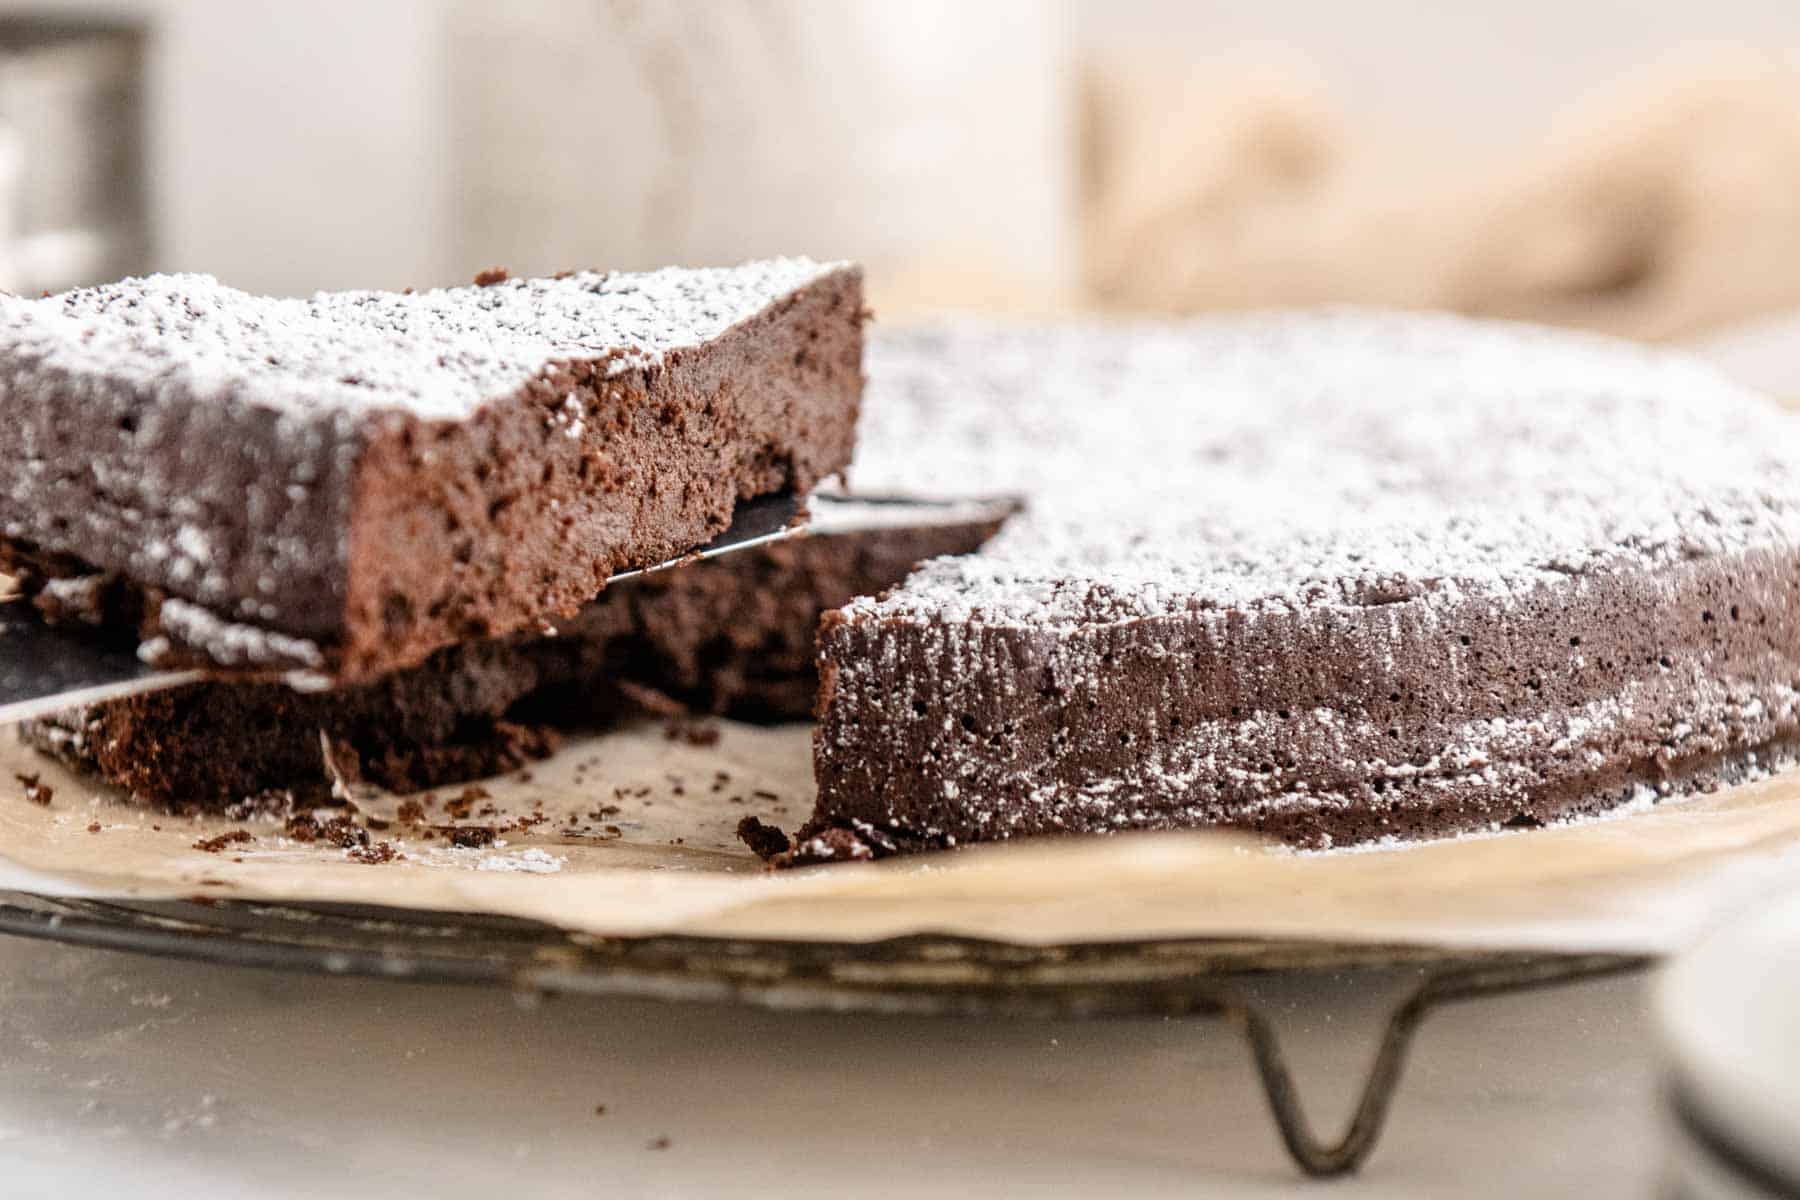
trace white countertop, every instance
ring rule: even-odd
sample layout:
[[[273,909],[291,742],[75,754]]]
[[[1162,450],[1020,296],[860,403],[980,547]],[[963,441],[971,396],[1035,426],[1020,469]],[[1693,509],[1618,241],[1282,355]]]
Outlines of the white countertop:
[[[1169,1196],[1290,1194],[1304,1183],[1281,1150],[1242,1041],[1230,1027],[1201,1019],[1065,1022],[823,1016],[565,997],[528,1006],[497,990],[302,976],[174,962],[0,937],[0,1172],[8,1197],[126,1194],[149,1197],[428,1195],[438,1197],[1032,1194]],[[1431,1015],[1418,1039],[1382,1144],[1360,1178],[1317,1187],[1333,1196],[1581,1195],[1588,1199],[1648,1194],[1657,1168],[1655,1096],[1642,977],[1619,977],[1553,991],[1458,1004]],[[1297,977],[1258,985],[1257,994],[1277,1018],[1316,1127],[1334,1128],[1352,1100],[1385,1010],[1405,974]]]

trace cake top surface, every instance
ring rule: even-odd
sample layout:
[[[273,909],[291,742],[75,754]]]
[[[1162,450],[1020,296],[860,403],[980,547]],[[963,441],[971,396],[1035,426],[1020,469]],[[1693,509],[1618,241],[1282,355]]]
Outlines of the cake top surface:
[[[0,366],[14,389],[61,376],[108,380],[160,395],[176,393],[302,414],[397,410],[432,419],[464,419],[486,401],[510,393],[556,360],[607,358],[612,373],[654,366],[669,352],[698,345],[755,315],[784,295],[844,266],[788,257],[714,269],[669,268],[645,273],[590,272],[417,292],[345,291],[294,299],[253,296],[200,274],[156,275],[34,299],[0,295]]]
[[[1095,624],[1208,610],[1288,612],[1486,597],[1502,603],[1542,583],[1800,541],[1800,420],[1690,357],[1598,337],[1438,315],[1332,310],[1160,323],[947,326],[873,335],[864,421],[852,481],[858,490],[1020,494],[1029,504],[980,554],[928,563],[888,596],[856,601],[851,613],[1044,626]]]

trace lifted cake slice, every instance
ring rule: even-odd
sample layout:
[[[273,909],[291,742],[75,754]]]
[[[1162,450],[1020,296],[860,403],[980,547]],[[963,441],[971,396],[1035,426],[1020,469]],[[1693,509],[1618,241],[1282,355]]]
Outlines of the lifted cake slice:
[[[923,559],[972,552],[994,534],[1013,507],[1005,502],[936,506],[817,500],[807,535],[616,583],[548,638],[524,634],[444,647],[416,666],[330,692],[300,692],[276,682],[208,681],[84,707],[22,727],[29,743],[127,790],[138,800],[177,809],[233,810],[266,793],[286,793],[305,803],[327,802],[336,772],[402,793],[495,775],[549,752],[559,730],[584,728],[643,709],[645,699],[750,720],[797,720],[809,715],[815,698],[814,635],[821,612],[893,586]]]
[[[90,619],[139,637],[152,660],[258,674],[300,671],[343,682],[407,665],[448,644],[538,627],[579,610],[615,573],[673,558],[724,530],[738,501],[778,491],[804,492],[849,462],[860,394],[863,309],[859,268],[789,258],[723,269],[577,274],[414,293],[343,292],[296,300],[250,296],[203,276],[155,276],[38,299],[0,298],[0,566],[55,610],[79,593]]]

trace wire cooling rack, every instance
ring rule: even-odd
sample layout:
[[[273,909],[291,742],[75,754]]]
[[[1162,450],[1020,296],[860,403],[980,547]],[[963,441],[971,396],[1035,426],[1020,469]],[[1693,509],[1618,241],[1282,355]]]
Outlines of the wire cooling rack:
[[[205,962],[281,970],[506,987],[524,995],[595,995],[746,1004],[781,1010],[1028,1017],[1191,1016],[1220,1019],[1242,1032],[1283,1143],[1300,1169],[1319,1177],[1354,1171],[1373,1152],[1398,1087],[1411,1039],[1424,1018],[1439,1005],[1642,969],[1650,960],[1640,956],[1451,951],[1417,946],[1213,939],[1040,947],[927,934],[856,944],[681,937],[599,938],[512,918],[344,905],[230,902],[117,902],[0,892],[0,933]],[[1390,1013],[1352,1116],[1337,1138],[1323,1139],[1313,1131],[1271,1021],[1233,982],[1259,972],[1417,965],[1421,981]]]

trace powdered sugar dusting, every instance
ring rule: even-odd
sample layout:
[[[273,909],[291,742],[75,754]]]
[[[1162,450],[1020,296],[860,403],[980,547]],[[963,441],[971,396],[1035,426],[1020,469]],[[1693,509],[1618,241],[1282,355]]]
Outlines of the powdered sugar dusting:
[[[560,871],[567,862],[566,856],[553,855],[540,848],[533,847],[509,853],[484,855],[476,863],[476,870],[531,873],[554,873]]]
[[[668,269],[638,274],[579,272],[567,276],[410,293],[350,291],[289,300],[248,295],[203,275],[155,275],[38,299],[0,296],[0,341],[16,388],[32,386],[33,379],[106,378],[165,394],[175,390],[290,413],[399,409],[426,418],[463,419],[487,400],[512,392],[555,360],[607,358],[612,372],[652,367],[670,352],[699,345],[842,265],[789,257],[722,269]]]
[[[212,661],[228,667],[319,668],[326,662],[322,651],[315,642],[248,625],[223,620],[201,606],[170,597],[160,605],[159,624],[188,648],[203,651]],[[172,649],[167,638],[154,638],[140,647],[140,656],[153,663]]]
[[[942,329],[872,338],[863,440],[851,480],[859,490],[917,489],[941,495],[1010,492],[1028,497],[1028,510],[978,555],[932,563],[886,599],[860,601],[855,611],[1006,623],[1093,623],[1211,609],[1302,609],[1511,595],[1552,577],[1674,561],[1800,539],[1795,422],[1706,366],[1676,354],[1583,336],[1447,317],[1340,311],[1163,324]]]

